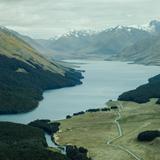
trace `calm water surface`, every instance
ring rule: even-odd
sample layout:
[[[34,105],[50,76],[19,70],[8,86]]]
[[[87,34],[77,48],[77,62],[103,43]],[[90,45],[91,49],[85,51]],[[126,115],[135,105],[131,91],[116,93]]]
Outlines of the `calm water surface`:
[[[39,107],[31,112],[23,114],[15,115],[6,115],[0,116],[0,121],[9,121],[21,123],[27,123],[33,120],[38,119],[49,119],[54,120],[61,119],[65,118],[66,115],[70,114],[90,108],[103,107],[106,101],[110,99],[116,99],[119,95],[125,91],[127,91],[147,82],[147,79],[155,75],[160,73],[160,68],[156,66],[147,66],[132,64],[128,64],[123,62],[101,61],[85,61],[79,60],[81,61],[69,61],[72,62],[80,63],[80,68],[86,71],[84,74],[83,85],[48,91],[44,92],[44,99],[40,102]]]

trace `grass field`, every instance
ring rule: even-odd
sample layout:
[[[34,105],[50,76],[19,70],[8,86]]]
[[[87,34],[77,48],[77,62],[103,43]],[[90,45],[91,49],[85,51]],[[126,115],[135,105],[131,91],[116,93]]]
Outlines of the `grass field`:
[[[77,116],[70,119],[60,121],[61,124],[59,132],[55,136],[57,142],[62,145],[70,144],[79,146],[83,146],[89,150],[89,156],[96,160],[132,160],[136,159],[128,153],[116,146],[121,146],[128,149],[137,155],[143,160],[160,160],[160,154],[159,150],[160,146],[160,139],[157,139],[151,142],[139,142],[135,139],[139,133],[146,130],[155,130],[160,129],[160,105],[155,104],[156,100],[152,99],[151,101],[145,104],[139,104],[131,102],[112,102],[108,103],[108,106],[116,105],[120,105],[120,110],[121,118],[119,122],[123,132],[123,136],[119,138],[112,142],[112,145],[108,145],[107,141],[119,136],[116,124],[115,125],[115,120],[117,116],[117,110],[105,112],[87,113],[83,115]]]

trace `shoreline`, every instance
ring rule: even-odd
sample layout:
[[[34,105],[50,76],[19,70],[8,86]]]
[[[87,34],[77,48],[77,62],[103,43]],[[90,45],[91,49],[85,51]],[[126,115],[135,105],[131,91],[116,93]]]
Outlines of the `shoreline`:
[[[7,112],[9,111],[2,112],[4,111],[0,111],[0,116],[3,115],[1,116],[6,115],[18,115],[32,112],[33,111],[37,108],[39,107],[40,100],[41,102],[44,98],[43,96],[44,92],[48,92],[54,90],[62,89],[64,88],[68,88],[80,85],[81,85],[84,83],[80,80],[84,79],[84,76],[81,74],[86,71],[82,70],[77,70],[78,71],[75,73],[80,73],[80,76],[76,77],[78,78],[78,80],[75,84],[71,84],[63,86],[61,86],[53,88],[46,89],[41,91],[40,95],[38,96],[42,97],[38,100],[37,99],[37,103],[36,106],[31,108],[32,109],[20,111],[12,111],[10,112],[11,111]]]

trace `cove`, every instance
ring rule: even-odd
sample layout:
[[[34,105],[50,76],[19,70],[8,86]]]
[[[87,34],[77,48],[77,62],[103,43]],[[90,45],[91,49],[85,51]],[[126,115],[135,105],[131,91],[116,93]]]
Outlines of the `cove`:
[[[39,107],[32,111],[27,113],[22,114],[10,115],[0,115],[0,121],[7,121],[21,123],[28,123],[31,121],[38,119],[46,119],[55,120],[64,119],[67,115],[71,115],[75,112],[77,112],[92,108],[104,107],[106,101],[110,99],[116,99],[122,93],[129,90],[134,89],[140,85],[146,83],[149,78],[154,76],[160,73],[160,68],[157,66],[148,66],[133,64],[129,64],[125,62],[107,61],[98,61],[76,60],[69,60],[68,62],[76,63],[81,67],[77,68],[86,71],[83,73],[84,79],[82,80],[83,84],[78,86],[58,89],[54,90],[46,91],[43,96],[45,98],[39,103]]]

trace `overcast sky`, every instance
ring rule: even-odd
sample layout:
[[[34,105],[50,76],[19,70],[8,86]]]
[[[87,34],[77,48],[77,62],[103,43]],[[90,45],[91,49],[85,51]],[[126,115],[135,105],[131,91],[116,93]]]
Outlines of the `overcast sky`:
[[[110,26],[123,25],[135,25],[146,24],[151,20],[160,18],[160,0],[0,0],[0,25],[6,26],[19,32],[25,34],[27,34],[35,38],[48,38],[52,37],[56,35],[62,34],[73,29],[79,30],[84,29],[92,29],[97,30],[106,28]]]

